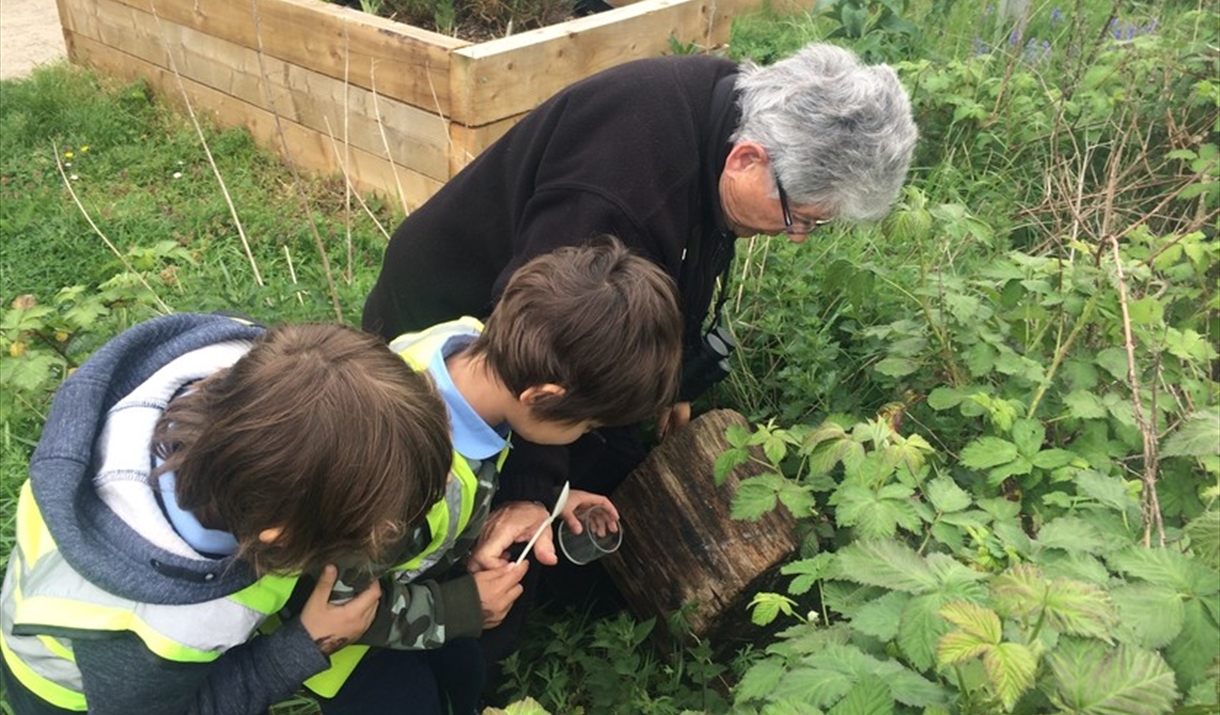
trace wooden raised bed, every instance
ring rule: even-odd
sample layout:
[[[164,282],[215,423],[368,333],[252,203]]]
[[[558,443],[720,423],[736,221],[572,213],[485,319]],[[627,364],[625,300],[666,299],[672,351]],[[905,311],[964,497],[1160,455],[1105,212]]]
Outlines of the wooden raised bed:
[[[223,126],[246,126],[260,144],[274,149],[293,166],[316,173],[345,173],[358,189],[398,198],[409,208],[419,205],[524,114],[564,86],[603,69],[633,59],[665,54],[671,40],[709,46],[725,43],[732,17],[761,0],[646,0],[598,14],[496,40],[474,44],[318,0],[57,0],[70,59],[123,78],[145,78],[158,93],[181,104],[185,96],[197,113],[210,115]]]

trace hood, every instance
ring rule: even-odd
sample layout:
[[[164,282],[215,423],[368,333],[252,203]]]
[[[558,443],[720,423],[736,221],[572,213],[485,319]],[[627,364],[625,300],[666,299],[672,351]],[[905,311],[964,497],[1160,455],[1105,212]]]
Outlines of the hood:
[[[44,431],[30,463],[30,483],[34,499],[63,557],[82,576],[98,586],[123,597],[147,603],[186,604],[221,598],[253,583],[255,577],[245,564],[234,559],[202,560],[172,552],[146,540],[104,502],[93,485],[94,446],[105,423],[107,411],[159,369],[181,355],[216,343],[257,339],[263,329],[225,316],[183,314],[160,317],[133,327],[106,344],[69,377],[57,391]]]

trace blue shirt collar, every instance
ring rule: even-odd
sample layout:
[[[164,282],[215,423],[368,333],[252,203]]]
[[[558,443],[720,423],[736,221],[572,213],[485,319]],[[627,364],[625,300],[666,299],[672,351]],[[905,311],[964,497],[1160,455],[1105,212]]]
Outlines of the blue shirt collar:
[[[236,554],[239,546],[237,540],[230,532],[205,528],[192,513],[181,508],[176,502],[175,477],[173,473],[168,472],[160,475],[158,485],[161,494],[164,510],[175,530],[193,549],[202,554],[225,556]]]
[[[474,335],[464,335],[449,338],[439,351],[435,353],[429,363],[428,368],[448,409],[454,449],[466,459],[485,460],[496,455],[509,445],[505,435],[486,423],[474,410],[454,385],[445,363],[445,358],[459,351],[474,340]]]

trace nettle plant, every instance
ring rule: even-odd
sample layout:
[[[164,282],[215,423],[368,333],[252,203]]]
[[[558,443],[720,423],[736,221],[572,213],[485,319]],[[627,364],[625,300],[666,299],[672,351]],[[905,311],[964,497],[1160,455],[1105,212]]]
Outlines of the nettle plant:
[[[15,297],[0,312],[0,350],[4,350],[4,359],[0,361],[0,398],[6,429],[27,435],[38,433],[49,398],[69,373],[106,339],[135,323],[170,310],[157,293],[176,288],[178,267],[193,262],[191,253],[173,241],[163,241],[151,247],[130,249],[120,260],[125,269],[94,288],[78,285],[61,288],[47,301],[41,302],[34,293]]]
[[[761,624],[782,616],[798,621],[750,668],[734,692],[741,712],[1162,713],[1178,707],[1216,708],[1220,679],[1220,417],[1214,341],[1217,301],[1214,279],[1220,247],[1199,233],[1159,237],[1137,229],[1108,252],[1073,243],[1066,258],[1011,253],[978,266],[967,276],[932,274],[909,293],[914,309],[900,319],[864,332],[882,357],[872,363],[876,378],[907,398],[865,422],[835,416],[819,425],[734,430],[716,469],[723,475],[760,445],[770,471],[741,484],[734,498],[734,516],[747,519],[781,505],[806,522],[831,550],[787,564],[788,594],[758,594],[753,617]]]

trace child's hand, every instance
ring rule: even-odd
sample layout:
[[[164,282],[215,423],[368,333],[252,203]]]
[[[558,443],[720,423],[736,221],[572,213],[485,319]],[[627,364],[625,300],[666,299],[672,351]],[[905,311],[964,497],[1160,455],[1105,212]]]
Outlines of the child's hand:
[[[343,604],[332,604],[329,600],[339,572],[335,565],[326,565],[300,615],[301,624],[323,653],[327,656],[362,636],[371,623],[376,612],[381,593],[380,583],[374,580],[368,588]]]
[[[483,629],[487,630],[500,624],[515,601],[524,591],[520,583],[529,567],[529,561],[524,561],[519,564],[509,564],[490,570],[483,570],[473,574],[478,591],[483,615]]]
[[[664,439],[668,434],[681,428],[690,422],[691,414],[691,402],[677,402],[671,406],[661,409],[657,416],[656,429],[656,435],[658,439]]]
[[[510,502],[491,512],[467,563],[468,570],[473,573],[498,568],[511,562],[505,553],[516,543],[525,543],[532,537],[537,529],[549,516],[548,510],[540,504],[532,502]],[[534,545],[533,552],[539,562],[546,565],[555,565],[559,560],[548,528]]]
[[[567,502],[560,516],[574,535],[583,532],[583,526],[576,515],[577,511],[583,511],[594,506],[600,506],[607,510],[612,519],[607,527],[610,532],[617,532],[620,517],[616,508],[608,497],[601,495],[581,490],[572,489],[569,494]]]

